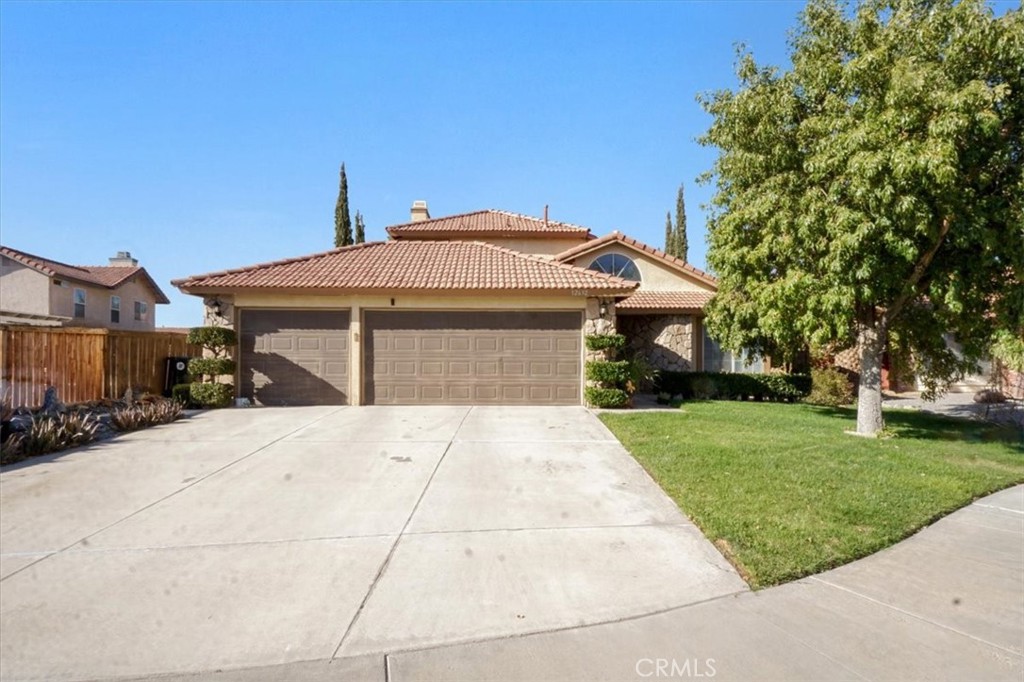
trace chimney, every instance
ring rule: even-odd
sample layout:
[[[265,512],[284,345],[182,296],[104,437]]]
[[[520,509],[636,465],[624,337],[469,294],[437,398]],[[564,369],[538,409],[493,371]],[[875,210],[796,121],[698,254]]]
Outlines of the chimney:
[[[426,201],[422,200],[417,200],[413,202],[411,210],[411,222],[422,222],[430,219],[430,217]]]
[[[138,265],[138,260],[132,257],[130,252],[126,251],[118,251],[115,257],[109,258],[109,265],[115,267],[134,267]]]

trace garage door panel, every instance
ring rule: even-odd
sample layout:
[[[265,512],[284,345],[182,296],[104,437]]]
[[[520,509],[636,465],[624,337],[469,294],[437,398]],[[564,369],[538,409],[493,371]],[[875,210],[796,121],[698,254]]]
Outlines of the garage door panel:
[[[500,313],[490,312],[412,311],[367,311],[364,317],[367,349],[366,400],[372,404],[581,404],[582,315],[577,312]]]
[[[580,339],[576,338],[560,337],[556,339],[556,352],[580,352],[581,348],[581,344]]]
[[[425,336],[420,339],[420,351],[424,352],[441,351],[445,350],[444,338],[437,336]]]
[[[521,378],[526,376],[526,363],[522,361],[504,361],[501,365],[503,376],[509,378]]]
[[[243,310],[240,314],[240,395],[264,405],[347,404],[349,375],[349,311]]]
[[[392,346],[392,350],[400,352],[416,352],[418,348],[416,343],[417,339],[412,337],[402,336],[397,336],[393,339]]]

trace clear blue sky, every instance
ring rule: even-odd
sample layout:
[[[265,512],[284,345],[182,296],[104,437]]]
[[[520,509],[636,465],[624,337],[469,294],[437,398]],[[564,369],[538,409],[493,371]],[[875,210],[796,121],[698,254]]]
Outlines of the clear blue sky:
[[[200,302],[170,287],[171,278],[331,249],[339,163],[347,165],[351,206],[365,214],[369,240],[385,238],[384,226],[407,221],[412,200],[426,199],[434,216],[495,207],[539,216],[549,203],[551,218],[585,225],[600,235],[615,229],[662,247],[665,216],[681,182],[686,185],[691,263],[704,266],[705,220],[701,206],[711,192],[693,181],[710,166],[715,154],[694,141],[710,122],[694,99],[699,92],[733,86],[734,44],[745,42],[761,62],[786,64],[786,36],[803,2],[716,2],[658,3],[152,3],[2,3],[0,18],[0,237],[3,244],[74,264],[102,264],[117,250],[131,250],[173,300],[156,311],[159,326],[199,325]]]

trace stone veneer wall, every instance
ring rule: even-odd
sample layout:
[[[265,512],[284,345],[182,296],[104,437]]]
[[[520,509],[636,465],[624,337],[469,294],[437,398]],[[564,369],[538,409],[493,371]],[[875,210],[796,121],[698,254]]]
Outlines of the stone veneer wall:
[[[627,338],[627,349],[644,357],[657,369],[669,371],[690,371],[694,370],[693,319],[691,315],[623,315],[618,317],[618,330]]]
[[[617,333],[616,323],[615,300],[611,299],[588,298],[585,313],[584,336],[613,334]],[[605,351],[594,351],[586,350],[586,360],[607,360]],[[606,309],[605,316],[601,318],[600,309],[602,303]]]

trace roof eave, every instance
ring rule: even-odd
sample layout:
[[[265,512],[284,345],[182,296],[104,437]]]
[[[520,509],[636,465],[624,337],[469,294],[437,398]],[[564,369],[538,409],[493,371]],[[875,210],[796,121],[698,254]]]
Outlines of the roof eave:
[[[174,285],[183,293],[197,296],[263,293],[261,294],[292,294],[334,296],[373,295],[380,296],[403,295],[436,295],[441,294],[450,296],[491,294],[548,295],[564,295],[587,298],[628,296],[635,291],[635,287],[623,288],[576,288],[570,287],[548,288],[518,288],[512,287],[492,288],[363,288],[325,287],[295,287],[208,285],[190,285],[184,283]]]

